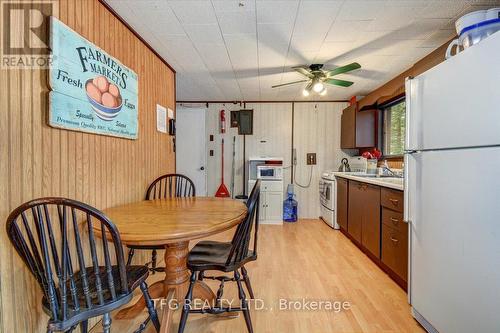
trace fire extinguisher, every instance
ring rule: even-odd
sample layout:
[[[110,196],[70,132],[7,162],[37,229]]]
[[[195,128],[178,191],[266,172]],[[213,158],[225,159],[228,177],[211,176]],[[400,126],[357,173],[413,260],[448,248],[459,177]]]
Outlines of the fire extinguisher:
[[[225,114],[225,110],[221,110],[220,113],[220,133],[223,134],[226,132],[226,127]]]

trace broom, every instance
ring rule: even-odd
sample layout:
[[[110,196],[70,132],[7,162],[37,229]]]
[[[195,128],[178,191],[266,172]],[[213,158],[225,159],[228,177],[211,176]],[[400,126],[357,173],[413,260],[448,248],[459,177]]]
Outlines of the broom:
[[[222,172],[221,183],[215,194],[215,197],[230,197],[230,194],[227,188],[224,183],[224,138],[222,138],[222,161],[221,166]]]

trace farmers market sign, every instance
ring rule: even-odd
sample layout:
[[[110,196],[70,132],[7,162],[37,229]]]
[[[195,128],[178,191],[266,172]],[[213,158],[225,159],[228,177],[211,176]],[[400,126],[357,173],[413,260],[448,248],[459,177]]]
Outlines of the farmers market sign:
[[[137,139],[138,123],[138,75],[101,49],[84,38],[54,17],[51,17],[51,33],[50,44],[53,59],[49,76],[51,91],[49,95],[49,122],[50,126],[73,130],[134,139]]]

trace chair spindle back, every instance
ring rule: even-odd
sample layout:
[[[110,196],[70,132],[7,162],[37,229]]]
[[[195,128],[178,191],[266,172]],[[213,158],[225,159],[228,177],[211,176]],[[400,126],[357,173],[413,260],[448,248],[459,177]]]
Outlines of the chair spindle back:
[[[255,224],[254,233],[254,240],[253,249],[255,256],[257,253],[257,244],[259,220],[259,216],[260,186],[261,180],[257,180],[247,201],[247,207],[248,211],[244,221],[239,224],[233,237],[232,242],[232,246],[227,260],[226,265],[236,264],[242,261],[248,254],[253,224]]]
[[[55,321],[64,321],[80,312],[104,305],[105,300],[115,300],[117,296],[129,293],[122,243],[118,231],[114,225],[103,213],[88,205],[74,200],[62,198],[42,198],[27,202],[14,210],[7,219],[7,233],[14,247],[33,275],[40,286],[50,309],[51,318]],[[114,261],[119,272],[119,280],[115,281],[112,274],[113,262],[110,253],[110,244],[114,247]],[[100,232],[102,247],[98,249],[94,226]],[[104,267],[98,260],[103,257]]]
[[[147,191],[146,196],[146,200],[163,199],[175,197],[184,197],[195,196],[195,187],[193,182],[187,177],[183,175],[179,174],[167,174],[158,178],[152,182]]]

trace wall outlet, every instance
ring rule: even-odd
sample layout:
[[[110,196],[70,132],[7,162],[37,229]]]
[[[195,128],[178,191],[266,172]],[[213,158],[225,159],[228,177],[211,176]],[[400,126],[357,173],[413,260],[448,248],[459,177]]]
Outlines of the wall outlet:
[[[307,153],[307,165],[316,165],[316,153]]]

